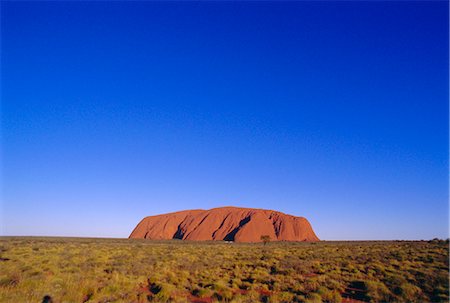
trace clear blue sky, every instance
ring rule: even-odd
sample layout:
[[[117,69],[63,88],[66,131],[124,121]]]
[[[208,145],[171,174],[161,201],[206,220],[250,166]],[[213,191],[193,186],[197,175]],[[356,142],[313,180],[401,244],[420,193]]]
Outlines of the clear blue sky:
[[[210,208],[228,205],[273,209],[308,218],[319,237],[325,239],[425,239],[448,236],[448,2],[354,2],[16,2],[1,1],[2,115],[2,235],[36,235],[126,237],[144,216],[186,209]]]

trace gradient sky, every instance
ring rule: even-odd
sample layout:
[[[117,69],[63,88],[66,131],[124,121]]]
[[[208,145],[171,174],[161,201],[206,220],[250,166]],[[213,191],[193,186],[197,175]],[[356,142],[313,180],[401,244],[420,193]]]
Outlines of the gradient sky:
[[[30,235],[126,237],[144,216],[186,209],[211,208],[228,205],[272,209],[308,218],[320,239],[424,239],[448,237],[448,96],[448,1],[434,2],[217,2],[15,2],[1,1],[2,115],[2,235]]]

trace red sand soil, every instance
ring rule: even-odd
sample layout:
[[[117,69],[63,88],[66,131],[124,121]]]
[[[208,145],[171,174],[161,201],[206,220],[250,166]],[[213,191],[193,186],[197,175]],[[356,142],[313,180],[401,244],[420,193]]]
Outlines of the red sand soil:
[[[261,236],[266,235],[270,236],[271,241],[319,241],[307,219],[286,214],[271,210],[230,207],[223,207],[209,210],[189,210],[147,217],[142,220],[134,229],[129,238],[152,239],[173,239],[194,240],[198,241],[205,240],[222,240],[240,242],[261,242]]]

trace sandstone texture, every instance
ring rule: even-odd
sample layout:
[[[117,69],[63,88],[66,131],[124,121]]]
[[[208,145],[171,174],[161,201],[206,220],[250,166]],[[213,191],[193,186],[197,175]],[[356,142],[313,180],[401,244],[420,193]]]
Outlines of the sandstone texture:
[[[145,217],[135,228],[128,238],[152,239],[156,240],[167,239],[176,239],[200,241],[213,240],[220,240],[240,242],[261,242],[261,236],[266,235],[270,236],[271,241],[319,241],[310,224],[307,219],[286,214],[271,210],[231,207],[222,207],[208,210],[188,210],[153,216]]]

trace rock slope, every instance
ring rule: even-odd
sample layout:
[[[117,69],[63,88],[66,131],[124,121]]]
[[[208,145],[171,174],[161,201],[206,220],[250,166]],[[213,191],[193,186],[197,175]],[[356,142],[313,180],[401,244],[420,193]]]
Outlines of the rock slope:
[[[129,238],[154,239],[172,239],[195,240],[199,241],[206,240],[220,240],[240,242],[261,242],[261,236],[266,235],[270,236],[271,241],[319,241],[307,219],[290,215],[275,211],[269,210],[245,208],[229,207],[222,207],[209,210],[189,210],[147,217],[142,220],[134,229]]]

